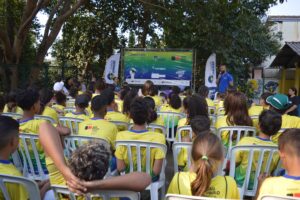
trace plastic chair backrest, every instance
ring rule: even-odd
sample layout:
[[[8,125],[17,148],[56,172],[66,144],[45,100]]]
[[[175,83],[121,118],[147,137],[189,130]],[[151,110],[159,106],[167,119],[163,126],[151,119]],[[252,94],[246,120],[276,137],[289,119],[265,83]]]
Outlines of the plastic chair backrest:
[[[10,200],[9,192],[7,191],[6,184],[19,184],[23,186],[26,190],[28,194],[29,200],[41,200],[40,196],[40,192],[36,183],[35,182],[35,181],[22,177],[13,176],[2,174],[0,174],[0,190],[1,190],[5,200]],[[10,191],[13,192],[18,192],[16,191]]]
[[[81,199],[90,200],[96,197],[100,198],[103,200],[109,200],[112,198],[118,198],[125,197],[131,200],[138,200],[141,198],[140,197],[139,193],[131,191],[117,190],[97,190],[80,197],[83,197],[79,199]],[[62,194],[69,197],[66,199],[75,200],[76,200],[77,195],[69,191],[67,187],[65,186],[55,185],[53,185],[51,186],[54,192],[56,199],[60,199],[60,194]]]
[[[217,134],[220,139],[222,135],[223,134],[227,134],[229,135],[228,139],[227,143],[228,142],[226,155],[228,155],[225,157],[228,157],[230,150],[235,144],[239,142],[242,137],[247,136],[256,136],[256,131],[255,127],[245,126],[229,126],[227,127],[222,127],[217,130]]]
[[[23,173],[23,166],[24,168],[21,157],[17,149],[15,152],[11,154],[12,162],[15,167],[20,171]]]
[[[60,124],[66,127],[70,128],[72,136],[73,135],[77,135],[79,130],[79,124],[84,120],[82,119],[77,118],[65,117],[59,117],[59,120]]]
[[[219,109],[218,107],[217,114],[218,118],[220,116],[224,116],[225,112],[225,108],[224,107],[220,107]]]
[[[68,99],[66,102],[66,107],[75,107],[75,99]]]
[[[151,150],[154,149],[159,149],[163,151],[165,156],[166,156],[167,152],[167,146],[163,144],[148,142],[132,140],[123,140],[121,141],[116,141],[116,149],[120,146],[124,146],[127,150],[127,157],[129,158],[128,162],[130,171],[128,172],[139,171],[137,172],[142,172],[143,164],[142,162],[143,158],[142,152],[145,148],[145,156],[146,156],[145,160],[146,162],[144,168],[145,166],[145,172],[151,175],[151,170],[154,166],[151,166],[151,159],[155,159],[151,157]],[[164,167],[162,167],[160,174],[160,178],[164,178],[165,176],[165,171]],[[133,162],[133,155],[132,151],[134,148],[136,151],[136,163]],[[165,166],[166,161],[164,158],[163,164],[162,166]],[[136,166],[136,170],[135,168],[134,166]]]
[[[165,200],[217,200],[218,198],[201,197],[191,196],[183,195],[167,194]]]
[[[64,112],[65,114],[75,112],[76,110],[76,108],[74,107],[66,107],[65,109],[64,107]]]
[[[40,154],[38,151],[37,146],[39,143],[39,139],[38,135],[34,134],[22,133],[19,136],[20,140],[19,149],[20,154],[21,154],[24,167],[23,168],[23,175],[26,177],[36,180],[43,180],[48,179],[47,170],[43,168],[41,161]]]
[[[169,142],[173,142],[177,139],[175,137],[176,135],[176,128],[178,125],[178,121],[186,116],[185,115],[185,114],[180,113],[168,112],[158,112],[156,113],[164,119],[164,123],[167,130],[166,136],[166,140]]]
[[[214,106],[208,106],[208,114],[211,115],[216,115],[217,114],[216,107]]]
[[[283,196],[268,195],[263,195],[265,196],[262,196],[261,200],[299,200],[300,198],[298,197]]]
[[[16,120],[23,118],[22,117],[22,115],[17,113],[8,112],[6,113],[2,113],[1,115],[10,117]]]
[[[166,135],[167,131],[165,126],[163,126],[155,124],[148,124],[147,126],[147,130],[152,131],[150,132],[155,132],[164,133],[162,134]],[[131,130],[133,126],[132,122],[131,124],[130,122],[128,129],[129,130]]]
[[[109,121],[112,123],[116,125],[119,131],[128,130],[129,126],[129,123],[120,121]]]
[[[182,142],[182,133],[186,132],[187,133],[188,133],[190,140],[192,140],[192,136],[193,136],[192,130],[190,125],[185,125],[187,126],[182,126],[177,129],[177,133],[176,137],[177,135],[176,141],[178,142]],[[215,134],[217,133],[217,131],[215,127],[210,127],[211,132]]]
[[[35,114],[34,119],[38,119],[45,120],[52,124],[55,124],[56,123],[54,119],[50,117],[41,115],[36,115]]]
[[[211,126],[213,126],[214,128],[217,118],[215,115],[209,115],[210,120],[211,124]]]
[[[192,147],[192,142],[176,142],[174,143],[173,144],[173,159],[174,169],[174,173],[178,172],[178,155],[181,153],[187,153],[187,164],[188,168],[190,168],[191,162],[191,152],[190,154]],[[184,152],[180,152],[184,150],[182,149],[186,149],[186,151]],[[183,156],[185,156],[184,154]]]
[[[240,196],[242,200],[244,195],[251,196],[255,196],[258,184],[258,180],[256,177],[263,173],[270,174],[271,172],[271,165],[273,160],[273,156],[277,154],[278,152],[278,147],[276,146],[253,145],[246,145],[244,146],[238,146],[232,147],[231,151],[230,152],[231,157],[230,162],[230,170],[229,174],[231,177],[235,177],[236,165],[236,158],[235,156],[237,152],[247,152],[248,156],[248,165],[246,171],[244,182],[241,188],[240,189]],[[252,172],[255,171],[255,173],[253,181],[253,187],[251,190],[249,187],[251,172]],[[256,160],[255,157],[259,159]],[[264,169],[262,169],[264,165]],[[278,162],[277,165],[279,164]]]
[[[64,138],[64,145],[65,147],[64,152],[66,157],[69,158],[74,150],[75,150],[80,146],[91,141],[96,141],[107,144],[109,148],[109,146],[110,146],[106,140],[99,138],[92,137],[86,136],[71,135]]]

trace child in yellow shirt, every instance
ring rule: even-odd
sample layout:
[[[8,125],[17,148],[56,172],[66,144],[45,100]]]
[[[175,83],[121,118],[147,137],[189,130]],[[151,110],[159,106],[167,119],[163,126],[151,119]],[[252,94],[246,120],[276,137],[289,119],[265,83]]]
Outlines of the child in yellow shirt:
[[[232,177],[228,176],[215,176],[215,175],[223,161],[224,157],[224,151],[223,146],[219,138],[215,135],[211,133],[209,133],[196,137],[193,143],[191,155],[192,159],[192,165],[189,172],[180,172],[175,174],[169,186],[167,194],[177,194],[195,196],[201,196],[217,198],[228,199],[239,199],[239,192],[235,181]]]
[[[157,88],[152,81],[148,80],[144,83],[142,90],[143,97],[144,96],[150,96],[154,99],[156,107],[159,108],[162,104],[162,100],[160,96],[158,96],[158,90]]]
[[[147,120],[147,124],[153,124],[157,125],[164,126],[164,121],[162,117],[157,115],[157,113],[155,109],[155,100],[154,102],[153,98],[149,97],[144,97],[144,99],[146,102],[149,108],[149,116]],[[162,132],[159,130],[155,130],[155,132]]]
[[[51,107],[54,108],[58,114],[60,116],[64,116],[64,110],[66,106],[66,104],[67,98],[65,94],[61,92],[56,92],[55,96],[55,100],[56,104]]]
[[[207,86],[203,85],[201,86],[200,86],[198,90],[198,94],[206,99],[207,105],[210,107],[215,107],[215,105],[213,101],[209,98],[208,99],[209,91],[209,90]],[[217,114],[215,113],[208,113],[211,114]]]
[[[279,138],[279,155],[283,166],[286,171],[285,175],[277,177],[271,177],[264,180],[259,190],[258,188],[259,193],[258,200],[259,200],[265,195],[285,196],[294,197],[300,197],[300,153],[299,155],[300,149],[300,129],[289,129],[284,132]]]
[[[41,106],[39,114],[43,115],[44,116],[51,117],[55,122],[57,124],[59,123],[58,116],[57,112],[52,108],[51,107],[53,103],[52,100],[54,95],[52,91],[46,88],[40,90],[39,95],[40,93],[40,100]]]
[[[5,113],[12,113],[21,114],[21,115],[23,114],[23,110],[21,108],[17,106],[16,96],[17,96],[16,92],[12,91],[6,96],[6,104],[3,111]]]
[[[89,97],[86,95],[84,94],[80,94],[82,95],[78,95],[75,100],[75,112],[71,112],[66,114],[65,117],[75,118],[80,119],[86,120],[89,119],[89,115],[88,117],[86,109],[89,105]]]

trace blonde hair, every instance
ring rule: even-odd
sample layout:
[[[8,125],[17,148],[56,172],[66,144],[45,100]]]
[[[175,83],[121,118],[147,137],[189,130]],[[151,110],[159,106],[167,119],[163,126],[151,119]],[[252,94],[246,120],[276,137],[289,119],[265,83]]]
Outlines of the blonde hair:
[[[211,184],[211,180],[218,169],[224,157],[223,146],[220,140],[217,136],[210,132],[204,135],[199,136],[194,140],[192,148],[192,156],[193,162],[195,166],[197,175],[195,180],[191,184],[192,195],[198,196],[202,196],[207,190]]]

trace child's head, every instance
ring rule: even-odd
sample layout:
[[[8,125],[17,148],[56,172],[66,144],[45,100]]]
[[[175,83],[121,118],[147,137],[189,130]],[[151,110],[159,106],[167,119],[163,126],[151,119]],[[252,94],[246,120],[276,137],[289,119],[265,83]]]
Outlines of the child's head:
[[[96,90],[99,92],[103,91],[106,87],[106,85],[103,79],[98,79],[100,80],[97,80],[94,86],[96,88],[93,90],[97,91]]]
[[[40,111],[40,101],[39,94],[36,90],[30,89],[25,89],[27,90],[20,91],[17,96],[16,101],[17,99],[17,105],[25,111],[30,111],[34,114],[38,114]]]
[[[175,109],[177,109],[181,108],[181,99],[178,94],[172,93],[170,93],[168,97],[168,101],[170,106]]]
[[[173,94],[175,94],[179,95],[181,91],[181,89],[177,86],[172,86],[172,90],[171,88]]]
[[[95,114],[93,115],[99,115],[103,117],[106,115],[107,109],[107,98],[103,95],[99,95],[95,96],[92,100],[91,105],[92,112]]]
[[[222,101],[223,101],[226,95],[223,93],[217,93],[217,100]]]
[[[115,103],[115,95],[113,91],[114,90],[112,90],[108,88],[104,90],[103,90],[101,94],[102,95],[104,95],[107,99],[107,105],[110,106],[114,105]]]
[[[5,101],[2,95],[0,95],[0,113],[2,113],[4,109],[5,105]]]
[[[17,98],[17,93],[13,91],[11,91],[6,97],[6,101],[7,107],[9,112],[13,112],[13,110],[17,105],[16,96]]]
[[[131,89],[127,86],[126,86],[122,88],[120,92],[120,95],[119,96],[121,100],[125,100],[124,99],[126,95],[130,90]]]
[[[287,109],[291,106],[291,102],[289,100],[288,96],[287,96],[283,94],[276,94],[269,96],[266,100],[266,101],[270,106],[270,110],[273,110],[277,112],[277,113],[284,114]]]
[[[147,95],[153,96],[153,92],[154,84],[152,81],[148,80],[144,83],[142,90],[142,94],[145,96],[149,96]]]
[[[41,114],[44,110],[45,106],[47,106],[48,103],[50,103],[54,95],[52,90],[45,88],[41,89],[39,92],[40,97],[40,101],[41,107],[40,112]]]
[[[289,165],[293,164],[291,162],[296,159],[298,161],[300,161],[300,129],[288,129],[282,133],[279,138],[278,144],[279,150],[279,154],[283,165],[285,169],[287,169]]]
[[[198,95],[192,95],[187,102],[187,106],[186,110],[187,116],[188,121],[189,121],[194,117],[200,115],[207,117],[208,117],[208,108],[207,104],[206,99]]]
[[[144,99],[148,107],[149,111],[149,116],[147,122],[149,124],[157,120],[157,116],[158,117],[156,112],[155,109],[155,102],[152,97],[151,97],[147,96],[149,97],[144,97]]]
[[[61,92],[56,92],[55,97],[56,103],[59,105],[66,106],[66,104],[67,98],[65,94]]]
[[[194,136],[196,136],[204,134],[210,131],[210,119],[208,117],[201,115],[197,116],[196,116],[191,119],[190,123]]]
[[[148,118],[149,111],[148,106],[145,100],[141,97],[138,97],[134,99],[130,106],[130,116],[135,124],[139,125],[143,125],[147,122]]]
[[[82,95],[78,95],[75,100],[75,106],[80,109],[84,109],[83,110],[89,106],[89,97],[87,95],[83,94]]]
[[[206,98],[208,97],[209,91],[208,87],[204,85],[201,85],[198,90],[198,94],[203,97]]]
[[[72,86],[69,91],[69,94],[74,100],[78,94],[78,88],[76,86]]]
[[[297,89],[295,87],[291,87],[290,89],[289,87],[288,94],[290,96],[296,96],[297,94]]]
[[[270,136],[275,135],[280,130],[282,122],[282,118],[280,114],[276,113],[275,111],[269,110],[263,110],[259,117],[259,126],[262,133],[267,135]]]
[[[237,125],[248,126],[252,126],[252,119],[249,117],[247,103],[246,97],[243,93],[239,92],[234,92],[229,95],[227,95],[224,101],[225,116],[226,114],[227,116],[227,124],[230,125]]]
[[[2,153],[2,151],[7,151],[3,153],[7,153],[8,155],[12,153],[17,149],[19,142],[19,136],[18,138],[19,130],[19,123],[15,120],[10,117],[4,116],[0,116],[0,152]]]
[[[260,98],[260,105],[264,107],[269,106],[267,102],[266,103],[266,99],[270,96],[273,95],[273,94],[269,92],[266,92],[262,94]]]
[[[108,147],[104,143],[96,142],[90,142],[81,146],[73,152],[71,157],[69,160],[69,166],[73,174],[77,177],[81,179],[86,181],[101,180],[106,174],[107,173],[110,160],[110,151]]]
[[[159,96],[161,97],[163,103],[165,103],[167,99],[167,95],[163,92],[160,92]]]
[[[123,103],[123,112],[124,114],[129,115],[130,111],[130,107],[133,100],[134,99],[136,98],[138,94],[136,90],[134,89],[133,89],[129,91],[124,98]]]
[[[210,185],[212,179],[218,170],[219,166],[222,162],[224,158],[223,145],[218,137],[215,134],[209,133],[196,137],[193,143],[191,155],[192,155],[193,169],[196,174],[196,178],[191,184],[192,195],[197,196],[202,196],[206,192]]]

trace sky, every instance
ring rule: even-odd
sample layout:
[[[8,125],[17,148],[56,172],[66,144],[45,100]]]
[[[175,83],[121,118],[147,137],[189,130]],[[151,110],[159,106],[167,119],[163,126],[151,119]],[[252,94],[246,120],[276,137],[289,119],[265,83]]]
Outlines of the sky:
[[[300,15],[300,0],[287,0],[282,4],[278,4],[270,8],[267,14],[270,15]]]

